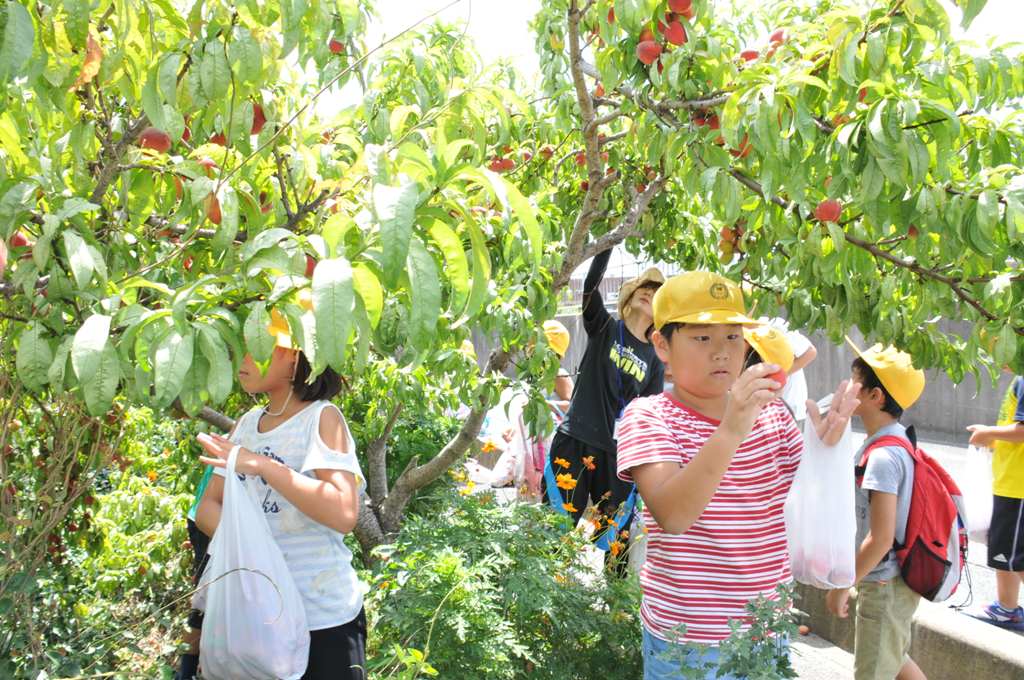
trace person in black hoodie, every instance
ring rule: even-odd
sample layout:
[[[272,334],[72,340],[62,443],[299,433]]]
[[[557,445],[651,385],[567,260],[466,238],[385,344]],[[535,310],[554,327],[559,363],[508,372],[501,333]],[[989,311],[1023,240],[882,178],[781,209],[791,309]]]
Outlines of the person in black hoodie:
[[[545,472],[544,496],[553,509],[572,516],[574,527],[582,516],[589,499],[596,506],[600,528],[596,535],[598,547],[615,555],[625,543],[619,541],[621,531],[628,528],[636,496],[632,486],[618,479],[615,434],[617,422],[627,404],[636,397],[657,394],[663,390],[664,368],[649,340],[649,334],[653,324],[652,297],[665,278],[657,268],[650,268],[638,277],[622,284],[619,292],[617,320],[606,310],[599,288],[613,250],[609,249],[594,257],[584,284],[582,314],[588,342],[579,369],[568,412],[553,439]]]

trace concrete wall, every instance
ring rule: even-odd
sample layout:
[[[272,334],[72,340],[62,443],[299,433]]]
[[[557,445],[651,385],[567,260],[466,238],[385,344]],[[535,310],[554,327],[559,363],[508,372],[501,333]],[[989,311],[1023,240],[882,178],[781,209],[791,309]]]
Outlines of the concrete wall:
[[[973,376],[967,376],[961,385],[954,385],[945,373],[938,371],[928,371],[925,393],[916,405],[905,414],[904,422],[916,426],[922,438],[951,443],[966,444],[968,437],[965,428],[969,424],[994,422],[999,405],[1011,379],[1010,375],[1003,375],[995,388],[984,374],[978,391]],[[811,334],[810,338],[818,350],[818,358],[805,371],[808,383],[809,395],[817,400],[832,392],[840,380],[849,376],[849,368],[854,356],[848,345],[835,346],[823,334]],[[570,330],[572,342],[562,365],[571,373],[576,373],[587,342],[580,315],[564,315],[557,318]],[[862,348],[865,344],[859,333],[850,333]]]

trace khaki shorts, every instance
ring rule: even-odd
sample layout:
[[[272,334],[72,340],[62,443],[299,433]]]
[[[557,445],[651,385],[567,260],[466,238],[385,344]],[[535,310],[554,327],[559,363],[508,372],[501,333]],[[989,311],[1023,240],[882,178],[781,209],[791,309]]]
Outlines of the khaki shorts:
[[[855,622],[854,665],[854,680],[893,680],[908,657],[910,647],[912,619],[921,597],[909,588],[901,577],[897,576],[889,580],[878,582],[862,582],[857,588],[858,592]]]

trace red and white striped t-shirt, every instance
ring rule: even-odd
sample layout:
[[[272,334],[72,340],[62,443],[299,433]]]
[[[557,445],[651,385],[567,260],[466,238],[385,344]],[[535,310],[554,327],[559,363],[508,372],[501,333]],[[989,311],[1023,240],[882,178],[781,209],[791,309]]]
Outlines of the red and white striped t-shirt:
[[[774,599],[776,585],[791,580],[783,508],[803,450],[802,435],[781,399],[766,406],[736,453],[714,496],[697,521],[683,534],[668,534],[658,525],[646,505],[642,515],[648,534],[646,561],[639,575],[643,593],[640,616],[647,630],[660,639],[715,645],[730,636],[729,619],[750,620],[745,606],[760,595]],[[632,483],[631,468],[649,463],[672,462],[685,467],[720,423],[685,406],[667,393],[631,401],[620,423],[618,441],[618,476]],[[684,636],[678,637],[680,623],[686,627]]]

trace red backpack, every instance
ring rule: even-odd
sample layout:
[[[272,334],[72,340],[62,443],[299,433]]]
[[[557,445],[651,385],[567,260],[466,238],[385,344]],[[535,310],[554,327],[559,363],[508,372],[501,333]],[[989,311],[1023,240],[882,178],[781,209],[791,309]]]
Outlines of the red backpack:
[[[904,543],[894,542],[894,548],[904,581],[914,591],[930,601],[940,602],[950,597],[959,585],[966,562],[968,545],[965,506],[961,492],[954,481],[938,462],[916,445],[912,426],[907,431],[910,440],[895,436],[883,436],[873,442],[864,452],[856,471],[857,485],[861,484],[870,454],[879,447],[899,446],[906,450],[914,460],[914,480]]]

